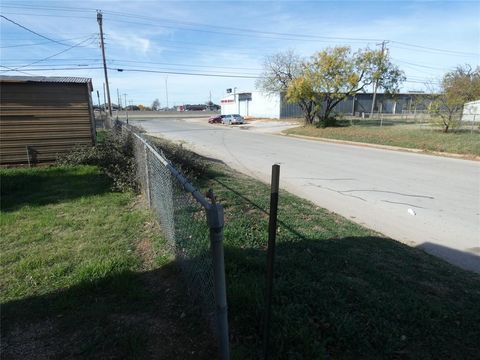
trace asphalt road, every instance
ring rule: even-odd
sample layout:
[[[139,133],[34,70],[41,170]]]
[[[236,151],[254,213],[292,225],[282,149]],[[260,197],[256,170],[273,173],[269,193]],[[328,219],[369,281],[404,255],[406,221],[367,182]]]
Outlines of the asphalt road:
[[[150,118],[138,118],[130,122],[142,127],[151,134],[157,134],[172,140],[183,141],[198,153],[222,160],[233,168],[266,182],[270,179],[271,164],[281,163],[281,187],[316,204],[412,246],[420,246],[428,252],[466,269],[480,272],[480,162],[449,158],[300,139],[222,125],[210,125],[199,119],[186,119],[184,114],[181,118],[166,117]]]

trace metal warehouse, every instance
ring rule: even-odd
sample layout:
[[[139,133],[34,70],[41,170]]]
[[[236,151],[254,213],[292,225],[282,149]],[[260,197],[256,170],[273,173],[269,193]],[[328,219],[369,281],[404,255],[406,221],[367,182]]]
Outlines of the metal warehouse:
[[[229,94],[221,100],[221,114],[239,114],[245,117],[251,117],[272,118],[281,119],[303,117],[302,109],[296,104],[287,102],[284,95],[280,93],[274,94],[267,94],[257,91],[250,92],[241,92]],[[413,112],[417,110],[425,110],[428,105],[428,101],[421,101],[428,95],[421,93],[404,93],[392,95],[380,93],[376,95],[376,98],[374,111],[386,114],[400,114]],[[349,96],[335,107],[335,112],[341,114],[359,116],[370,113],[373,99],[373,93],[359,93],[354,96]]]
[[[55,161],[58,154],[67,152],[77,145],[93,145],[95,141],[95,126],[91,98],[92,86],[91,79],[87,78],[61,77],[0,76],[0,165],[4,166],[13,165],[30,165],[38,163],[50,163]]]

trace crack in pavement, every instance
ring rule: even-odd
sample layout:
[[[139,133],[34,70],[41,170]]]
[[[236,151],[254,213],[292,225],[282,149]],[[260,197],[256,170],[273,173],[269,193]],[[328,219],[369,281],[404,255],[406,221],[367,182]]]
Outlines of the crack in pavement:
[[[426,209],[427,208],[416,205],[407,203],[391,201],[387,200],[380,200],[383,202],[394,204],[405,205],[413,207],[422,209]]]
[[[367,200],[359,196],[352,195],[348,194],[344,194],[343,191],[336,190],[328,187],[311,183],[308,183],[305,185],[310,186],[317,187],[323,189],[329,190],[330,191],[335,192],[341,195],[349,197],[356,198],[365,202],[367,202]]]
[[[310,180],[329,181],[353,181],[357,179],[353,178],[324,178],[306,177],[284,177],[287,179],[295,179]]]
[[[337,193],[341,195],[356,198],[365,202],[367,202],[367,200],[361,197],[350,194],[348,193],[355,192],[378,192],[383,193],[394,194],[409,197],[416,197],[430,199],[434,199],[434,197],[422,195],[417,195],[405,194],[391,191],[371,190],[338,190],[330,188],[329,187],[311,183],[307,183],[306,185],[324,189]],[[393,204],[396,204],[409,206],[422,209],[427,209],[424,207],[412,204],[381,199],[380,201]]]
[[[372,192],[385,193],[398,195],[408,197],[414,197],[430,199],[435,199],[435,198],[431,196],[421,195],[407,194],[391,191],[387,191],[371,189],[362,189],[358,190],[345,190],[341,192]]]

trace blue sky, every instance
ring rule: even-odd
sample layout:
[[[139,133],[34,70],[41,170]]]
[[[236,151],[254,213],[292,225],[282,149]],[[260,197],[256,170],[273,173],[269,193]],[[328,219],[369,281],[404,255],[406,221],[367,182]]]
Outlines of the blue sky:
[[[213,102],[218,102],[225,94],[225,89],[235,87],[240,90],[254,90],[255,79],[234,76],[256,77],[260,74],[264,56],[291,49],[306,57],[328,46],[349,45],[354,50],[368,46],[374,48],[381,40],[390,40],[387,46],[394,62],[406,73],[407,81],[402,90],[424,90],[426,81],[438,81],[445,72],[460,64],[480,65],[480,1],[454,1],[446,2],[424,1],[273,1],[161,1],[23,1],[3,0],[0,6],[2,15],[48,38],[42,38],[2,18],[0,55],[3,75],[44,75],[92,77],[95,90],[102,90],[103,74],[100,51],[96,9],[103,10],[104,28],[112,101],[117,103],[117,88],[136,104],[150,105],[156,97],[166,106],[166,82],[168,86],[169,106],[187,103],[205,103],[211,94]],[[233,76],[225,77],[182,75],[178,73]]]

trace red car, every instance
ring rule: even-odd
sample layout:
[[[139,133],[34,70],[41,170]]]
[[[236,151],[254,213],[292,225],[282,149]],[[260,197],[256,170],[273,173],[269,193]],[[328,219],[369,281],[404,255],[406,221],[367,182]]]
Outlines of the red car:
[[[208,123],[212,123],[210,124],[217,123],[222,123],[222,122],[224,115],[214,115],[209,118]]]

